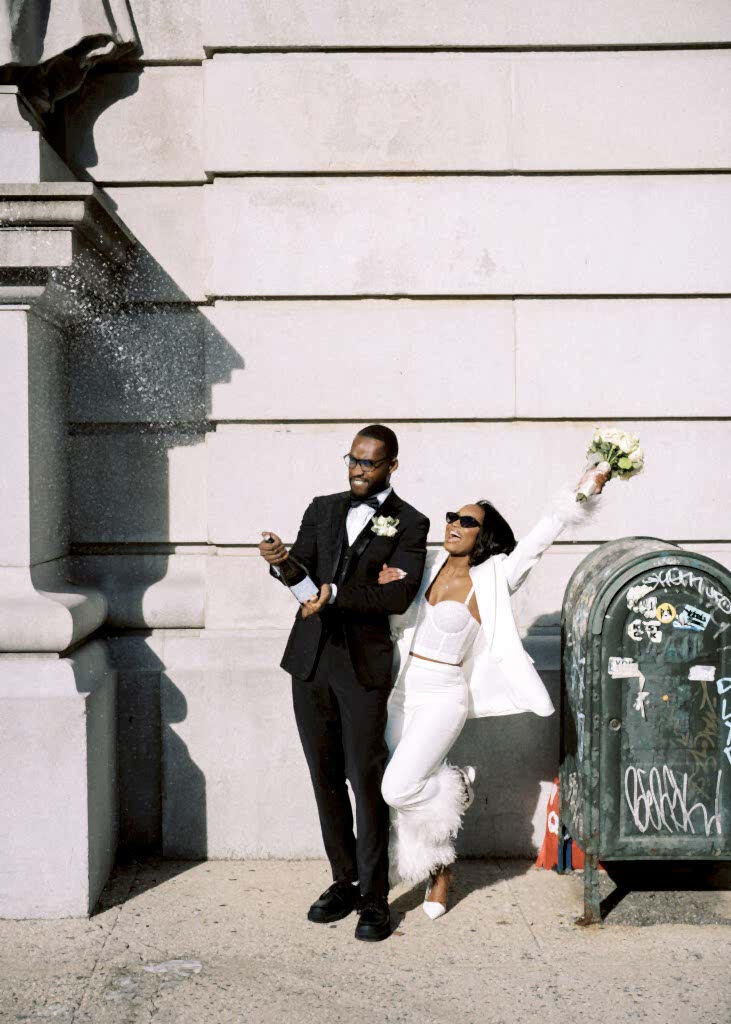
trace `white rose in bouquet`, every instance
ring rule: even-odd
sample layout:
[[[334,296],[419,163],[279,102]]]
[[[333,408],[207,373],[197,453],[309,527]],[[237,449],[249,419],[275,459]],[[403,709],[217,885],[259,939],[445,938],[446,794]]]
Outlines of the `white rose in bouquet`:
[[[640,445],[629,453],[629,457],[632,464],[632,468],[635,470],[640,470],[644,464],[644,451]]]
[[[627,479],[644,468],[644,453],[638,436],[613,428],[601,428],[597,427],[587,451],[588,469],[577,492],[576,501],[585,501],[591,495],[599,491],[605,482],[615,476]]]

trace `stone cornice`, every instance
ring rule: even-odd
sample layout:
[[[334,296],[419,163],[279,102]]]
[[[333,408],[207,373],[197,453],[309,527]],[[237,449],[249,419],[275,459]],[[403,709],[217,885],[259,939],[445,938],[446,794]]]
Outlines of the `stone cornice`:
[[[0,230],[65,230],[82,239],[97,254],[115,265],[122,264],[136,241],[131,233],[113,211],[108,201],[92,182],[54,183],[10,184],[0,185]],[[31,267],[34,263],[24,260],[13,267]],[[6,268],[9,264],[3,259]]]
[[[136,244],[135,238],[115,213],[109,201],[92,182],[49,182],[0,185],[0,305],[26,305],[45,318],[62,326],[99,302],[108,303],[120,300],[116,280]]]

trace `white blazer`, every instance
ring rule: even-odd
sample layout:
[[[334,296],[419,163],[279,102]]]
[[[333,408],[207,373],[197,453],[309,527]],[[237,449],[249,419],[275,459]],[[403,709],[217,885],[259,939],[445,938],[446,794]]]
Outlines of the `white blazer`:
[[[550,716],[555,709],[548,693],[521,641],[513,617],[510,596],[521,585],[546,549],[550,546],[566,525],[582,522],[593,509],[596,497],[583,504],[575,502],[575,492],[563,491],[555,500],[550,510],[518,544],[510,555],[498,554],[469,570],[481,619],[481,626],[471,650],[462,666],[468,684],[470,718],[512,714],[531,711],[541,716]],[[422,602],[431,583],[448,557],[448,552],[443,548],[428,552],[420,589],[406,613],[390,616],[391,632],[394,643],[394,684],[398,683],[405,671]]]

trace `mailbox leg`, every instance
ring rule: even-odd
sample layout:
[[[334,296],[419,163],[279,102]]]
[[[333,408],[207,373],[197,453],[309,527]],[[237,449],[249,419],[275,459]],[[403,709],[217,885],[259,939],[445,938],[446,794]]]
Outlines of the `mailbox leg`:
[[[601,919],[598,867],[598,857],[586,853],[584,869],[584,914],[582,924],[601,924]]]
[[[572,842],[570,834],[563,824],[559,820],[558,833],[557,873],[562,874],[572,871]]]

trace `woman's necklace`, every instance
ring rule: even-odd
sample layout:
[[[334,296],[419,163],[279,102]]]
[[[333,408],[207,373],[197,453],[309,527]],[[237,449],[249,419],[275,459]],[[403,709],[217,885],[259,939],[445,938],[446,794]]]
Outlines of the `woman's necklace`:
[[[466,572],[462,573],[454,572],[447,578],[446,577],[443,593],[446,595],[450,586],[451,582],[456,579],[464,579],[469,578],[469,568]]]

